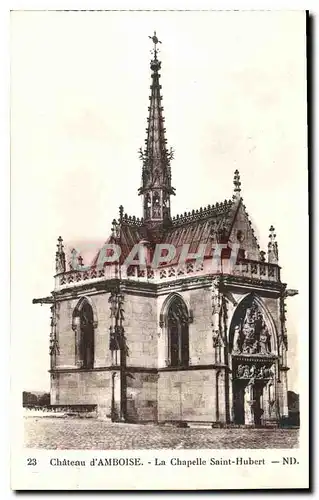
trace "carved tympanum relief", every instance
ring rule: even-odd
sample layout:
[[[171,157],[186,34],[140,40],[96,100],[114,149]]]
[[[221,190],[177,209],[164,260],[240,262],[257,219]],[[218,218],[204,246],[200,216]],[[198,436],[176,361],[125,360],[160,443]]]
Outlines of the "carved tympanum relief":
[[[256,300],[253,297],[250,301],[239,308],[235,314],[233,332],[233,337],[232,354],[261,354],[266,355],[271,353],[271,343],[270,341],[271,335],[260,307]]]

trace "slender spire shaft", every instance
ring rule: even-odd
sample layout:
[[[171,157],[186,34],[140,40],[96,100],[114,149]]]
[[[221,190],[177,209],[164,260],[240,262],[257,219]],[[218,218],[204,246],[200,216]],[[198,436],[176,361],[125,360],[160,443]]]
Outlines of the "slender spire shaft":
[[[171,174],[170,163],[173,158],[173,153],[172,149],[168,150],[166,144],[165,132],[161,91],[161,86],[159,82],[160,76],[161,63],[158,59],[158,53],[157,44],[161,43],[158,39],[155,32],[153,37],[150,37],[154,43],[153,56],[150,65],[152,72],[151,77],[152,79],[149,111],[147,133],[144,151],[140,149],[140,157],[143,163],[142,178],[142,185],[138,193],[144,196],[144,221],[162,221],[170,218],[170,195],[175,193],[171,185]]]

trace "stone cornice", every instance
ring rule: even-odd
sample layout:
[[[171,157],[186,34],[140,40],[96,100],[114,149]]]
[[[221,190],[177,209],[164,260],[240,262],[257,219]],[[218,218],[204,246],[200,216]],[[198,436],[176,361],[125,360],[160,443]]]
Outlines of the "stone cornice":
[[[212,275],[207,275],[203,276],[189,276],[185,278],[182,278],[171,281],[164,282],[157,284],[157,289],[158,295],[162,295],[162,294],[167,292],[167,291],[171,292],[172,290],[177,291],[181,291],[191,289],[207,287],[211,286],[212,280]]]
[[[171,372],[188,371],[201,370],[218,369],[216,370],[223,369],[230,370],[228,366],[224,364],[221,364],[215,363],[213,364],[200,364],[196,365],[180,366],[171,366],[158,368],[158,372]]]
[[[279,294],[286,288],[286,284],[281,282],[263,280],[259,279],[239,276],[229,275],[222,275],[221,280],[224,286],[228,288],[228,287],[233,289],[236,288],[242,289],[243,288],[250,290],[252,289],[257,290],[270,291]]]
[[[286,288],[285,283],[241,276],[220,274],[207,274],[205,275],[196,275],[159,282],[136,281],[131,279],[121,279],[117,278],[81,284],[76,286],[72,285],[62,289],[52,292],[52,297],[33,299],[33,303],[46,303],[65,300],[71,300],[84,294],[89,295],[97,295],[103,293],[108,293],[112,291],[121,289],[124,293],[156,297],[172,291],[179,291],[207,287],[211,285],[213,277],[218,276],[225,288],[251,291],[252,290],[271,293],[273,295],[281,295]]]
[[[133,366],[125,366],[125,368],[118,365],[112,366],[112,365],[101,367],[96,367],[91,369],[87,369],[72,367],[59,368],[59,367],[49,370],[49,373],[53,374],[64,373],[90,373],[95,372],[118,371],[123,370],[128,373],[152,373],[154,374],[162,372],[169,372],[192,371],[198,370],[221,369],[225,369],[229,370],[228,366],[224,364],[218,364],[203,364],[183,366],[172,366],[155,368],[151,367]]]

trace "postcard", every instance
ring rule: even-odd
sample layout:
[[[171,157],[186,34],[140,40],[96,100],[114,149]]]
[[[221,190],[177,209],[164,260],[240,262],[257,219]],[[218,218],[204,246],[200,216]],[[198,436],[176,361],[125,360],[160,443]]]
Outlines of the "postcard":
[[[235,11],[15,10],[11,12],[11,229],[12,291],[11,372],[13,401],[12,490],[223,490],[309,488],[308,390],[309,350],[308,298],[307,29],[309,21],[306,11]]]

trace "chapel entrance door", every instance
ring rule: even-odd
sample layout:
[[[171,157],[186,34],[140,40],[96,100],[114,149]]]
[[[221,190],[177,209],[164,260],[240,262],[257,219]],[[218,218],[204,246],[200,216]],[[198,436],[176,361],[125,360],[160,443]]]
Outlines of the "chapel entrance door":
[[[238,380],[234,382],[233,391],[233,399],[234,407],[233,405],[234,413],[234,423],[238,425],[244,425],[245,423],[245,384],[241,381]]]
[[[261,401],[262,401],[262,386],[260,385],[255,385],[253,389],[253,395],[254,403],[253,412],[254,424],[258,426],[261,425],[261,419],[263,412]]]
[[[262,404],[262,392],[263,386],[260,384],[252,384],[247,380],[235,380],[233,386],[233,401],[234,423],[238,425],[253,425],[260,426],[263,413]]]

